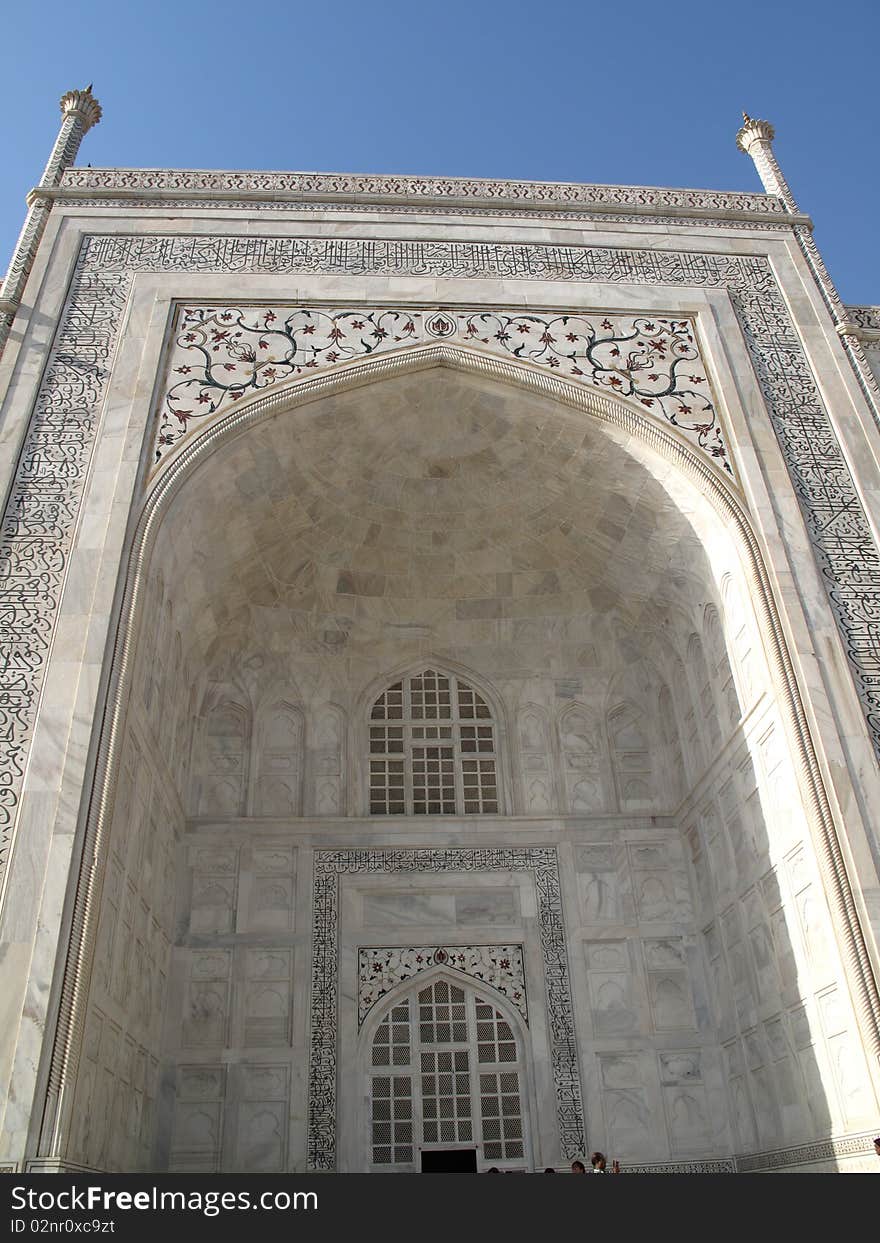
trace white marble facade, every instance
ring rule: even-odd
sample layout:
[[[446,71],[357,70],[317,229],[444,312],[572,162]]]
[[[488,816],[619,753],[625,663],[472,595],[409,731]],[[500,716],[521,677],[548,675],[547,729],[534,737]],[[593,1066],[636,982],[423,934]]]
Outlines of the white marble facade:
[[[245,203],[232,176],[208,206],[206,174],[177,174],[180,193],[119,170],[69,170],[0,365],[5,463],[19,463],[5,534],[18,536],[40,479],[60,479],[55,523],[30,532],[59,546],[36,567],[4,547],[18,620],[32,598],[48,640],[22,666],[3,842],[1,1159],[9,1168],[191,1171],[419,1169],[421,1149],[477,1147],[479,1164],[543,1170],[600,1147],[630,1169],[870,1169],[879,1117],[875,1000],[879,781],[858,645],[829,598],[792,444],[777,427],[775,355],[742,308],[770,271],[792,334],[785,366],[812,395],[854,477],[868,527],[877,520],[877,435],[862,391],[773,196],[721,196],[641,203],[626,189],[548,187],[545,207],[516,210],[514,187],[365,189],[356,208],[318,179]],[[424,1016],[457,998],[455,1054],[471,1058],[443,1139],[431,1139],[433,1099],[406,1069],[426,1040]],[[424,677],[480,711],[452,713],[448,790],[419,806],[414,748],[444,742],[416,731],[448,718],[409,711]],[[222,353],[226,388],[208,376],[167,401],[190,365],[181,334],[202,314],[206,355]],[[622,339],[638,323],[638,350],[610,344],[586,367],[564,353],[566,319]],[[559,331],[554,364],[467,329],[473,321],[522,336]],[[404,750],[376,742],[377,700],[401,686]],[[379,757],[406,756],[402,795],[376,795]],[[329,359],[335,313],[363,346]],[[306,328],[323,315],[322,362],[310,366]],[[371,337],[393,307],[400,338]],[[258,340],[290,315],[297,332]],[[384,1106],[382,1066],[401,1091]],[[671,374],[674,404],[654,398]],[[133,198],[101,197],[124,182]],[[601,271],[581,266],[604,247]]]

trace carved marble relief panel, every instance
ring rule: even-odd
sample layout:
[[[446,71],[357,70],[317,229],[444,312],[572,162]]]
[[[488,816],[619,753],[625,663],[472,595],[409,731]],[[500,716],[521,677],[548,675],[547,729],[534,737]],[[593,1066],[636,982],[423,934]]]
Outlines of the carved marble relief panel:
[[[529,705],[520,709],[517,715],[517,730],[520,756],[523,809],[527,814],[543,814],[557,809],[558,803],[553,778],[547,715],[544,709],[536,705]]]
[[[174,1170],[279,1172],[289,1167],[290,1096],[294,1061],[294,888],[297,852],[290,844],[248,834],[233,843],[204,842],[184,848],[192,885],[179,885],[178,936],[167,993],[163,1061],[166,1089],[159,1118],[154,1164]]]
[[[599,725],[594,713],[585,705],[572,705],[562,711],[559,717],[558,728],[567,803],[564,809],[574,814],[590,814],[609,808],[609,800],[606,785],[603,742]]]
[[[219,1169],[222,1140],[223,1102],[225,1097],[227,1068],[224,1064],[180,1066],[177,1075],[174,1122],[169,1168],[173,1172],[215,1172]]]
[[[672,1151],[691,1154],[711,1150],[712,1142],[708,1099],[703,1081],[702,1052],[696,1049],[689,1049],[676,1052],[658,1053],[658,1064],[665,1116]]]
[[[252,1064],[236,1067],[240,1097],[235,1128],[236,1142],[232,1168],[263,1173],[283,1171],[288,1168],[287,1157],[290,1106],[289,1102],[291,1067],[287,1065]]]
[[[602,1053],[599,1057],[601,1092],[607,1139],[607,1146],[610,1151],[626,1151],[636,1159],[651,1154],[651,1111],[649,1097],[644,1081],[641,1055],[633,1053]]]
[[[196,934],[214,934],[234,931],[237,903],[238,869],[238,847],[192,846],[188,853],[188,864],[192,872],[192,885],[189,912],[189,931]]]
[[[616,841],[578,846],[575,851],[575,862],[582,918],[585,923],[616,923],[631,924],[635,922],[635,911],[625,845]]]
[[[266,711],[259,723],[257,745],[258,765],[253,814],[260,816],[288,817],[302,814],[302,796],[303,721],[301,711],[287,704],[277,704]]]
[[[132,722],[123,755],[110,832],[91,984],[86,1006],[82,1072],[77,1086],[70,1156],[77,1162],[111,1170],[142,1169],[148,1167],[155,1114],[156,1078],[173,929],[175,882],[173,864],[182,819],[173,792],[162,780],[163,760],[143,721]]]
[[[656,1032],[696,1030],[696,1024],[691,983],[683,940],[679,937],[643,939],[642,943],[652,1023]]]
[[[637,995],[637,984],[633,960],[634,948],[628,940],[600,940],[586,942],[584,947],[586,958],[588,991],[594,1038],[637,1035],[643,1030]]]
[[[249,860],[243,860],[243,866],[249,866],[247,913],[244,923],[248,930],[253,932],[292,931],[294,918],[294,851],[290,846],[280,845],[251,846]]]
[[[330,703],[316,710],[312,753],[313,791],[312,796],[314,812],[320,816],[336,816],[345,814],[345,796],[343,775],[345,759],[345,716],[341,709]]]
[[[243,706],[230,702],[222,702],[213,706],[207,713],[203,722],[200,755],[201,763],[194,776],[194,813],[201,816],[238,816],[245,813],[248,784],[248,766],[250,747],[250,715]]]
[[[627,844],[636,910],[640,923],[667,922],[690,924],[694,917],[687,876],[683,861],[680,840],[671,837],[661,841]]]

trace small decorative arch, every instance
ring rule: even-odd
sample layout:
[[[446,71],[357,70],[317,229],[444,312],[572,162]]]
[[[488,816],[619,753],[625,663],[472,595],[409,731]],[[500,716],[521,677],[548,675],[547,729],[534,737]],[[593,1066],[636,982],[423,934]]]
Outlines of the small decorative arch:
[[[250,738],[250,714],[242,705],[228,699],[222,699],[208,709],[203,722],[197,767],[193,777],[192,807],[197,816],[239,816],[244,814],[246,803]]]
[[[631,701],[625,701],[612,707],[607,714],[608,736],[621,810],[630,811],[648,810],[652,805],[653,779],[653,760],[650,741],[643,728],[643,715]]]
[[[370,815],[475,815],[497,814],[501,808],[498,777],[498,742],[496,722],[490,703],[468,679],[436,664],[419,666],[388,684],[369,704],[367,769]]]
[[[557,809],[557,801],[552,772],[552,755],[546,709],[537,705],[529,703],[520,707],[517,713],[516,729],[521,779],[522,810],[528,814],[544,814]]]
[[[260,714],[257,725],[256,770],[254,786],[254,814],[258,816],[299,816],[302,810],[303,718],[299,709],[285,702],[279,702],[264,709]]]
[[[594,712],[584,704],[573,704],[564,709],[557,720],[566,794],[566,811],[575,814],[587,814],[606,809],[607,805],[603,780],[603,751],[599,726]]]

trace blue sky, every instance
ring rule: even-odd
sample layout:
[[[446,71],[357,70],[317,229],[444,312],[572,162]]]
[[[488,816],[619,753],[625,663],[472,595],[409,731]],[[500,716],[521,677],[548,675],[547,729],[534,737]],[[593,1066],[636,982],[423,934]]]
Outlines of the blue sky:
[[[775,124],[777,155],[800,206],[815,220],[817,241],[845,303],[880,302],[880,254],[875,233],[880,172],[875,132],[879,5],[873,0],[833,5],[806,0],[801,3],[631,0],[624,4],[566,0],[543,4],[521,0],[387,0],[302,4],[213,2],[1,1],[6,121],[0,134],[0,272],[4,271],[23,218],[25,193],[37,180],[57,130],[59,95],[92,80],[105,118],[85,139],[79,160],[97,166],[158,166],[420,173],[735,189],[760,188],[752,163],[733,146],[742,108]]]

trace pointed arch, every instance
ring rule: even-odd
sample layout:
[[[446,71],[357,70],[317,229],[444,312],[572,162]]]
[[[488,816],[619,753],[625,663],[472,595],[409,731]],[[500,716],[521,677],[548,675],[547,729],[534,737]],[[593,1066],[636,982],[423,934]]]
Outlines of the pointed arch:
[[[366,769],[368,778],[368,807],[370,815],[497,815],[504,804],[499,792],[498,736],[491,705],[472,682],[436,663],[418,663],[394,681],[389,682],[368,704]]]
[[[153,483],[134,526],[110,645],[111,665],[93,756],[94,779],[78,850],[78,867],[71,867],[71,931],[58,990],[58,1020],[44,1078],[48,1086],[38,1151],[56,1152],[56,1136],[67,1133],[80,1050],[118,766],[124,738],[125,713],[132,686],[132,665],[146,575],[161,523],[175,497],[217,449],[256,422],[323,398],[397,375],[433,367],[450,367],[515,387],[596,420],[636,460],[661,479],[674,503],[686,499],[697,522],[719,524],[729,537],[756,613],[755,641],[764,647],[803,786],[818,856],[845,958],[849,980],[869,1046],[880,1052],[880,999],[838,833],[839,811],[829,791],[778,608],[774,586],[749,514],[737,489],[669,428],[658,426],[626,400],[585,389],[521,363],[476,356],[447,343],[401,355],[370,358],[331,374],[310,378],[237,408],[192,443]]]
[[[377,1003],[361,1030],[359,1063],[366,1090],[367,1112],[362,1124],[367,1168],[378,1170],[416,1170],[421,1150],[475,1149],[479,1169],[498,1164],[510,1169],[528,1169],[531,1157],[530,1117],[532,1112],[528,1030],[516,1009],[491,985],[445,967],[431,967],[396,986]]]
[[[300,815],[302,811],[302,798],[304,721],[301,709],[283,700],[262,708],[257,718],[255,737],[254,812],[257,816],[283,817]]]
[[[533,703],[525,703],[518,708],[516,718],[516,736],[521,795],[521,810],[527,814],[543,815],[557,809],[558,801],[554,779],[553,751],[547,710],[541,706]]]
[[[615,776],[619,804],[621,811],[643,811],[653,809],[652,789],[655,763],[651,738],[645,727],[644,711],[629,699],[617,703],[608,710],[606,721],[610,752]]]
[[[558,715],[557,724],[564,776],[566,796],[566,811],[575,815],[607,810],[608,802],[604,778],[604,749],[602,745],[602,732],[595,710],[582,703],[573,703],[564,708]]]
[[[250,712],[244,705],[230,698],[221,697],[211,704],[204,713],[199,736],[198,758],[193,775],[191,800],[192,812],[198,816],[219,816],[238,817],[245,813],[247,799],[251,722]]]

